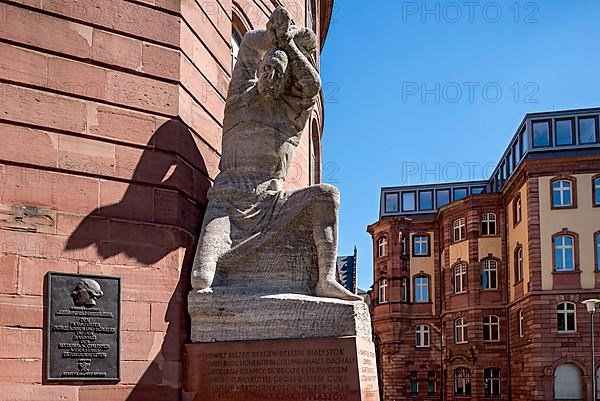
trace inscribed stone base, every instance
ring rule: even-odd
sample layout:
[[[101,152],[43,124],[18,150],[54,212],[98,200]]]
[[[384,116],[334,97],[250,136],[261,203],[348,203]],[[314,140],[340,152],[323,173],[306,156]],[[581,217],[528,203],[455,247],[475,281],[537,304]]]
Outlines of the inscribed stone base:
[[[184,390],[195,394],[194,401],[323,401],[329,400],[342,401],[378,401],[379,397],[374,345],[371,340],[366,338],[344,337],[345,338],[291,339],[188,344],[184,346]]]
[[[188,298],[188,311],[191,317],[191,341],[195,343],[293,338],[313,338],[353,336],[358,337],[371,338],[371,324],[367,305],[361,301],[348,301],[297,294],[277,293],[257,293],[256,290],[236,287],[214,287],[212,293],[199,293],[192,291]]]

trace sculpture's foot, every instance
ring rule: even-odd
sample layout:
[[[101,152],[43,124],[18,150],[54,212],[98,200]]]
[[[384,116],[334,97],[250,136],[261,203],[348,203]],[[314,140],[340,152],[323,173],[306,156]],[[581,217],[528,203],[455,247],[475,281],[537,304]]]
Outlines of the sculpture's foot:
[[[320,280],[315,288],[315,295],[322,297],[335,298],[352,301],[362,301],[363,299],[361,296],[354,294],[346,289],[339,283],[335,281]]]
[[[210,287],[208,288],[200,289],[196,291],[197,293],[204,294],[213,293],[213,291]]]

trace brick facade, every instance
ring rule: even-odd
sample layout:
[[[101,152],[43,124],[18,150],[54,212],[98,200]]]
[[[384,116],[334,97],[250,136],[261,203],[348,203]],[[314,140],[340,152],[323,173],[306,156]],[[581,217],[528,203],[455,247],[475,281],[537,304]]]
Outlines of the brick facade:
[[[240,31],[264,26],[275,5],[286,4],[298,25],[306,24],[306,1],[267,1],[119,0],[36,1],[20,0],[0,3],[0,303],[0,384],[2,399],[86,401],[91,400],[185,400],[181,385],[181,352],[189,332],[185,302],[189,286],[189,272],[206,201],[206,192],[218,171],[223,113],[232,64],[231,45],[232,19]],[[115,275],[122,277],[122,381],[112,385],[48,385],[43,381],[44,279],[48,271]],[[324,110],[320,101],[293,162],[293,177],[287,187],[306,186],[309,182],[309,147],[319,147]],[[332,11],[332,1],[314,1],[313,19],[323,45]],[[319,143],[311,146],[310,137]]]
[[[558,218],[571,230],[570,220],[577,220],[580,227],[599,226],[597,215],[588,215],[590,208],[580,204],[563,217],[543,208],[548,203],[549,189],[545,186],[553,177],[571,174],[586,178],[600,171],[598,156],[574,155],[541,160],[524,160],[502,192],[474,195],[451,203],[428,215],[404,217],[384,217],[367,229],[373,238],[374,249],[373,326],[377,344],[383,397],[384,401],[399,400],[485,400],[484,370],[488,368],[500,369],[500,395],[491,398],[502,400],[546,401],[555,400],[554,377],[558,367],[564,364],[575,366],[581,376],[581,400],[592,399],[591,376],[590,317],[581,301],[599,296],[595,285],[577,277],[577,282],[565,281],[562,273],[549,273],[553,267],[542,263],[542,253],[551,246],[543,242],[542,229],[546,221]],[[431,303],[416,303],[415,297],[402,300],[402,278],[420,274],[418,267],[410,266],[416,260],[402,251],[402,236],[422,232],[432,232],[430,243],[435,271],[430,282]],[[557,305],[565,300],[576,305],[576,332],[560,334],[557,329]],[[498,290],[482,289],[482,264],[487,259],[496,261]],[[454,374],[456,368],[470,369],[471,396],[456,395]],[[528,265],[523,281],[515,281],[515,244],[522,245]],[[499,317],[499,341],[484,341],[484,318],[491,315]],[[456,294],[452,269],[459,263],[467,263],[466,291]],[[514,201],[519,193],[523,196],[525,237],[513,221]],[[430,347],[424,349],[416,347],[415,330],[416,325],[430,325]],[[496,217],[496,233],[492,236],[483,236],[481,222],[483,213],[494,213]],[[456,344],[453,324],[458,317],[467,320],[467,342]],[[453,239],[453,222],[462,217],[466,219],[466,238],[460,242]],[[390,239],[388,256],[378,257],[377,240],[383,237]],[[378,299],[378,283],[381,278],[387,279],[387,303]],[[418,372],[418,394],[410,394],[410,371]],[[428,394],[428,374],[434,370],[437,384],[435,394]],[[589,184],[579,182],[578,194],[587,194],[592,189]],[[543,278],[553,274],[552,288],[544,287]],[[582,264],[581,269],[590,272],[595,267]],[[581,252],[593,252],[592,247],[583,245]],[[523,314],[523,334],[519,328],[521,310]],[[591,237],[584,240],[591,246]],[[596,348],[600,346],[597,336]]]

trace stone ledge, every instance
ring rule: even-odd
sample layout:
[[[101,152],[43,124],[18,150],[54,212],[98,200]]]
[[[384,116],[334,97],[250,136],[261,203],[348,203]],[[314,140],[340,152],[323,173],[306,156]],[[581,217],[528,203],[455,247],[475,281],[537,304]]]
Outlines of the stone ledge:
[[[266,340],[271,339],[341,337],[350,336],[371,339],[371,326],[367,304],[361,301],[349,301],[298,294],[276,293],[250,293],[238,287],[214,287],[212,293],[199,293],[193,290],[188,297],[188,311],[191,317],[191,342],[198,343],[248,340]]]

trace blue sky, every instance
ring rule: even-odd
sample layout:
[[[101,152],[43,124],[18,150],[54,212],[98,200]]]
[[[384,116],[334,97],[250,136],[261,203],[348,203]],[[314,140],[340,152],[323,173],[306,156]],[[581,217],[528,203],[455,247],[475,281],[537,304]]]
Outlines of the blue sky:
[[[321,61],[325,103],[325,126],[323,144],[323,181],[339,186],[342,194],[340,217],[340,254],[351,254],[355,243],[359,254],[359,287],[366,289],[372,284],[372,242],[365,228],[378,220],[379,188],[386,186],[487,178],[525,114],[529,112],[600,106],[600,81],[598,73],[600,65],[600,0],[565,0],[479,2],[378,0],[370,3],[356,0],[336,0],[335,12]]]

